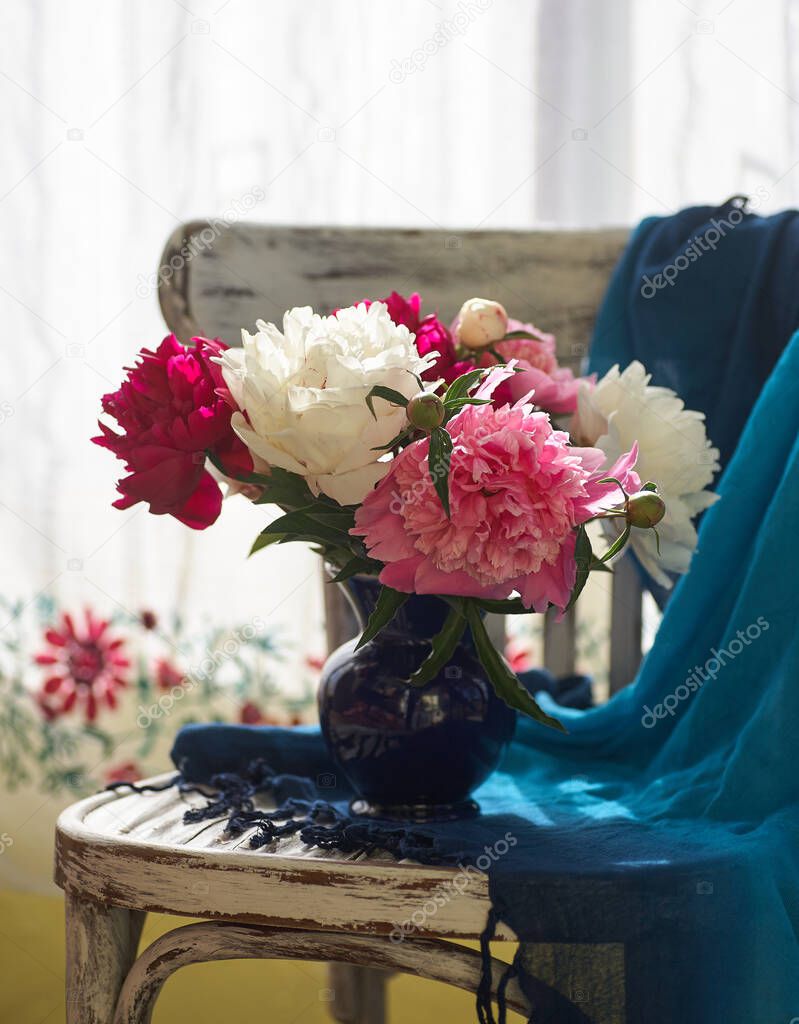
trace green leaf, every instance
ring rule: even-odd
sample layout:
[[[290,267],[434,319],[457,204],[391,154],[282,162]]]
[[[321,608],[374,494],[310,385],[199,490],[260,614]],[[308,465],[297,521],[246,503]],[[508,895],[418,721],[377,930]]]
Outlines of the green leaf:
[[[477,605],[468,599],[465,603],[465,612],[479,658],[498,697],[511,707],[523,712],[542,724],[562,732],[566,731],[562,724],[556,719],[544,712],[522,684],[496,649],[488,636]]]
[[[574,555],[577,567],[575,584],[565,610],[571,609],[579,597],[587,582],[591,569],[591,565],[594,559],[591,543],[584,525],[579,525],[577,532]]]
[[[313,505],[288,512],[274,520],[262,532],[266,534],[298,534],[311,537],[314,542],[324,542],[348,546],[350,538],[346,530],[337,527],[334,522],[326,522]]]
[[[449,661],[466,627],[466,622],[462,610],[462,601],[452,605],[441,630],[431,640],[431,651],[419,667],[411,676],[408,681],[411,686],[421,687],[437,676]]]
[[[462,408],[467,405],[482,405],[491,404],[492,399],[482,399],[474,398],[470,396],[453,400],[446,405],[447,412],[453,414]]]
[[[233,475],[225,468],[218,456],[209,449],[205,451],[205,455],[218,471],[230,479],[234,479],[239,482],[248,483],[264,486],[269,483],[270,476],[251,472]]]
[[[86,724],[83,730],[85,735],[91,737],[101,744],[103,752],[103,756],[107,757],[112,755],[116,745],[113,738],[105,731],[91,724]]]
[[[408,403],[408,399],[401,393],[391,388],[381,385],[375,385],[366,396],[365,401],[373,417],[377,419],[374,407],[374,398],[378,397],[383,399],[391,404],[405,408]]]
[[[627,493],[625,489],[619,480],[615,477],[606,477],[599,480],[598,483],[602,484],[609,483],[613,483],[617,485],[626,499]]]
[[[340,583],[360,573],[374,574],[376,564],[370,560],[358,556],[354,556],[346,562],[344,566],[333,576],[327,581],[330,583]]]
[[[409,429],[406,427],[401,431],[390,441],[386,444],[374,447],[369,450],[374,451],[387,451],[392,449],[407,439],[409,441],[413,433],[413,429]]]
[[[464,374],[455,379],[449,386],[443,398],[445,407],[449,407],[452,402],[459,400],[467,396],[469,392],[486,373],[486,369],[475,369]]]
[[[394,617],[399,608],[408,600],[409,594],[399,592],[383,585],[374,609],[370,616],[363,633],[356,645],[355,651],[359,649],[376,636]]]
[[[624,547],[631,533],[631,526],[628,524],[623,531],[599,560],[601,563],[606,563]]]
[[[500,341],[525,339],[540,340],[538,336],[526,330],[519,329],[508,332]]]
[[[333,551],[341,551],[341,546],[338,542],[330,540],[321,540],[318,534],[304,533],[292,533],[278,536],[277,544],[283,544],[299,542],[311,545],[311,551],[327,559],[333,557]]]
[[[279,467],[271,467],[269,475],[265,479],[263,494],[256,500],[255,504],[275,504],[285,508],[293,509],[306,506],[315,500],[304,478]]]
[[[520,597],[499,600],[482,598],[476,599],[478,604],[484,611],[496,614],[531,614],[531,609],[526,606],[522,602]]]
[[[258,551],[274,544],[282,542],[286,536],[285,534],[269,534],[262,532],[256,537],[247,556],[250,557]]]
[[[447,430],[443,427],[437,427],[431,433],[429,442],[428,463],[429,472],[435,489],[440,499],[447,516],[450,516],[449,491],[449,475],[452,450],[452,440]]]
[[[354,508],[336,507],[316,504],[308,507],[304,510],[310,518],[325,525],[330,526],[348,533],[349,529],[355,525]]]

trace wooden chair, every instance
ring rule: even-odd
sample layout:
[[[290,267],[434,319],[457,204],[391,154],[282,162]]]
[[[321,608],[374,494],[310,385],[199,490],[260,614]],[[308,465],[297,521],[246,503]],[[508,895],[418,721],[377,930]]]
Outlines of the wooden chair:
[[[457,869],[424,867],[378,854],[345,855],[305,848],[296,837],[282,840],[268,850],[250,851],[247,833],[233,843],[223,836],[224,820],[184,825],[183,812],[200,797],[180,795],[175,788],[156,794],[101,793],[69,808],[57,822],[56,881],[65,890],[67,909],[67,1024],[118,1024],[148,1021],[161,984],[179,967],[199,961],[251,957],[332,961],[331,1011],[340,1022],[379,1024],[384,1018],[385,971],[398,969],[475,991],[480,972],[479,955],[451,940],[479,938],[489,907],[486,878],[472,878],[466,892],[441,906],[431,898],[452,880]],[[200,334],[238,344],[242,326],[251,327],[257,318],[279,321],[287,307],[306,304],[322,312],[364,297],[417,290],[445,318],[452,317],[465,297],[486,294],[557,335],[560,362],[576,367],[584,356],[596,309],[627,235],[621,230],[590,232],[464,232],[284,228],[196,221],[177,230],[166,246],[159,273],[159,296],[166,323],[183,341]],[[582,1012],[597,1024],[624,1021],[623,963],[637,955],[622,935],[566,934],[554,926],[530,954],[536,977],[579,1004]],[[635,573],[623,561],[612,579],[610,690],[615,690],[633,679],[641,655],[641,593]],[[544,663],[558,675],[574,671],[576,620],[571,614],[561,623],[545,622]],[[206,919],[166,934],[136,958],[142,923],[146,912],[182,914]],[[327,635],[333,647],[354,633],[347,606],[326,587]],[[511,982],[508,1005],[527,1015],[532,1012],[520,990]],[[414,934],[397,942],[396,926],[418,911]],[[501,926],[497,938],[515,938]]]

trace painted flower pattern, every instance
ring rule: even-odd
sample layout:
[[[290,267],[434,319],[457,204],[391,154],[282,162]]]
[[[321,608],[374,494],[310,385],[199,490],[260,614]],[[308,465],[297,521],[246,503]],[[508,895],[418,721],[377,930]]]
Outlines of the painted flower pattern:
[[[35,662],[46,671],[46,677],[38,695],[39,706],[46,717],[51,719],[73,711],[81,711],[88,722],[94,722],[102,706],[113,710],[117,705],[117,691],[128,685],[130,662],[125,652],[125,639],[110,632],[110,623],[86,609],[82,621],[76,622],[70,613],[63,613],[58,626],[47,629],[44,636],[48,648],[35,656]]]

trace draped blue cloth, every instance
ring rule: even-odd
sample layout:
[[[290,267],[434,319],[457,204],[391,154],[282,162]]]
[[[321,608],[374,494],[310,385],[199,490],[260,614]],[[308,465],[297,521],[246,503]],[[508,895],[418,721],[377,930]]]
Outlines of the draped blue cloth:
[[[566,993],[566,1001],[537,984],[524,967],[526,942],[622,942],[625,946],[628,1022],[644,1024],[788,1024],[799,1019],[799,774],[796,753],[799,724],[799,644],[797,586],[799,575],[799,332],[792,337],[752,410],[736,448],[735,406],[720,390],[740,388],[744,406],[749,381],[727,376],[721,329],[709,328],[704,347],[695,351],[698,370],[715,401],[711,437],[727,445],[727,464],[717,487],[722,498],[702,518],[699,548],[689,575],[679,582],[636,681],[603,706],[587,711],[565,710],[542,698],[569,729],[561,735],[524,719],[499,771],[475,794],[484,813],[473,821],[426,827],[435,857],[476,860],[489,848],[487,871],[493,906],[521,938],[520,982],[539,1012],[534,1020],[585,1021],[578,995]],[[272,759],[280,772],[314,777],[316,792],[346,809],[346,787],[328,762],[318,733],[196,725],[180,732],[172,755],[186,776],[200,778],[221,767],[236,771],[255,755]],[[681,333],[654,320],[658,383],[682,384],[666,375],[666,334],[682,346]],[[700,272],[718,290],[706,299],[716,305],[729,286],[710,267],[722,248],[685,270],[683,279]],[[602,314],[607,325],[614,305],[623,321],[631,305],[617,277]],[[652,363],[636,342],[628,353],[610,356],[610,345],[599,339],[597,352],[622,363],[637,355]],[[744,376],[760,356],[742,347],[737,364]],[[750,336],[756,340],[763,317],[755,317]],[[732,311],[715,310],[713,317],[733,318]],[[706,407],[689,394],[688,406]],[[777,233],[796,224],[787,217]],[[640,323],[629,337],[640,338]]]
[[[691,207],[671,216],[646,218],[635,230],[613,274],[596,321],[589,356],[589,369],[602,375],[616,363],[624,367],[638,358],[652,375],[654,384],[674,389],[684,400],[687,408],[705,412],[709,435],[720,450],[722,467],[727,464],[759,392],[799,323],[799,212],[790,210],[765,218],[744,210],[736,198],[718,207]]]
[[[765,218],[746,211],[739,196],[719,206],[690,207],[671,216],[646,218],[635,230],[613,274],[596,321],[587,368],[602,377],[616,362],[623,368],[636,358],[645,364],[655,385],[673,388],[689,408],[705,412],[709,436],[720,451],[721,467],[727,464],[757,396],[799,322],[799,212],[790,210]],[[662,608],[670,594],[638,565],[641,580]]]

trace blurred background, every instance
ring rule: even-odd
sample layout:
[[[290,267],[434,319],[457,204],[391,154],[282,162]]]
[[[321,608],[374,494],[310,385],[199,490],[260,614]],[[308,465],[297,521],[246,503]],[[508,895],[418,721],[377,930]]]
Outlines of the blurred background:
[[[166,768],[169,739],[181,722],[194,718],[292,722],[311,718],[315,677],[325,650],[317,557],[291,546],[245,561],[249,544],[263,524],[260,510],[232,500],[214,528],[199,534],[138,507],[122,513],[111,508],[119,464],[91,444],[102,394],[119,386],[122,366],[165,334],[155,289],[163,242],[181,222],[202,216],[276,224],[480,228],[632,226],[642,218],[747,192],[757,213],[795,205],[799,188],[799,0],[458,0],[408,0],[400,6],[353,0],[147,0],[5,0],[0,13],[0,109],[6,126],[0,166],[0,304],[8,360],[0,377],[2,584],[0,591],[0,967],[0,1019],[33,1024],[62,1020],[61,903],[50,881],[51,833],[59,808],[107,781]],[[211,1021],[252,1005],[252,995],[272,992],[276,1020],[325,1020],[324,973],[306,965],[235,964],[191,969],[168,985],[154,1020]],[[65,610],[80,618],[88,606],[124,640],[133,685],[90,725],[42,706],[43,671],[34,656],[51,649]],[[251,637],[186,705],[142,728],[140,712],[234,630],[248,626]],[[470,1001],[422,982],[392,983],[394,1019],[436,1020]],[[535,662],[537,638],[520,637],[520,657]],[[590,629],[581,647],[584,667],[593,668]],[[399,291],[425,290],[425,281],[402,281]]]

